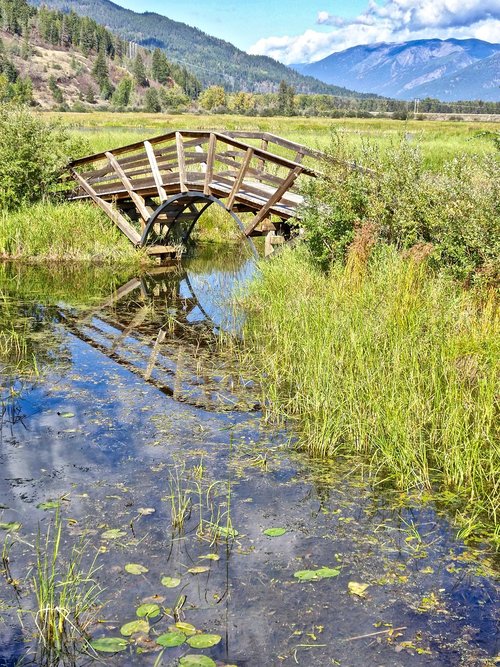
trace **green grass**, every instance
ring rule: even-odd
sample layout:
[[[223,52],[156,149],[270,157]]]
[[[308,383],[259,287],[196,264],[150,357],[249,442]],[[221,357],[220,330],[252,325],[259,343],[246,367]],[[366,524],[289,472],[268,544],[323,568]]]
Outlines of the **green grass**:
[[[327,276],[314,268],[305,251],[286,252],[275,260],[264,264],[245,301],[249,313],[245,333],[246,348],[258,365],[269,418],[294,422],[303,448],[313,457],[353,456],[367,462],[374,479],[385,480],[405,489],[436,489],[451,493],[465,503],[466,532],[481,531],[484,522],[500,542],[497,511],[500,503],[498,398],[500,321],[493,294],[484,293],[481,298],[430,272],[424,261],[404,259],[390,248],[379,248],[367,266],[352,254],[346,265],[336,263]]]
[[[186,114],[178,115],[98,112],[90,114],[67,113],[61,114],[43,114],[52,119],[56,118],[74,132],[76,137],[85,137],[90,143],[93,151],[98,152],[141,140],[176,129],[199,129],[268,131],[314,148],[324,148],[329,146],[331,129],[344,128],[353,147],[357,147],[369,138],[383,149],[387,148],[404,133],[421,147],[427,166],[438,169],[441,164],[460,153],[479,154],[494,152],[494,145],[487,137],[475,138],[477,133],[487,130],[496,131],[498,123],[481,121],[480,117],[475,122],[424,120],[397,121],[390,119],[344,119],[281,117],[264,118],[233,115]]]
[[[88,260],[105,263],[130,263],[138,265],[146,260],[145,255],[137,252],[132,245],[101,211],[92,204],[85,202],[66,203],[42,202],[12,212],[0,211],[0,258],[26,258],[50,261]]]

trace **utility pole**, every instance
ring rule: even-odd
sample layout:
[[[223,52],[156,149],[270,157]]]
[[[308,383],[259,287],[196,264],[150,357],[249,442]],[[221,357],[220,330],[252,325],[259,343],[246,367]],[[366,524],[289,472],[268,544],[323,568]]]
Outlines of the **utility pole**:
[[[420,100],[417,98],[415,98],[414,101],[414,116],[416,116],[418,112],[418,107]]]

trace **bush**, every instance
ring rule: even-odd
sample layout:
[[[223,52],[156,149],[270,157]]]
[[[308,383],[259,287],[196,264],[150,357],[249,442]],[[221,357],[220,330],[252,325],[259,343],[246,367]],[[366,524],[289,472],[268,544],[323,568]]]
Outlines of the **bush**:
[[[419,148],[403,139],[389,148],[383,156],[375,148],[365,144],[361,156],[346,148],[342,134],[335,134],[329,153],[330,160],[325,164],[325,176],[307,185],[303,222],[312,254],[323,269],[327,269],[332,261],[342,259],[358,228],[368,223],[376,227],[381,242],[406,250],[418,244],[432,245],[431,264],[449,269],[456,277],[465,280],[484,276],[494,283],[500,272],[500,162],[496,156],[458,156],[436,173],[425,169]],[[353,164],[360,162],[371,169],[352,169]]]
[[[25,107],[17,107],[9,105],[0,105],[0,209],[14,209],[25,203],[31,203],[41,199],[54,189],[58,178],[70,158],[88,151],[88,146],[80,140],[78,146],[61,127],[53,123],[47,124],[38,116]]]

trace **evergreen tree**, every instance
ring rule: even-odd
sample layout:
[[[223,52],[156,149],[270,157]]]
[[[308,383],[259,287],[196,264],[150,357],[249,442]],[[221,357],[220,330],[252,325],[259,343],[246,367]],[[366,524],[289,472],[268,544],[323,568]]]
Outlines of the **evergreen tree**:
[[[137,53],[133,65],[133,74],[137,85],[141,87],[146,87],[149,85],[147,80],[146,71],[143,59],[140,53]]]
[[[129,105],[133,86],[133,81],[128,75],[121,79],[121,80],[117,86],[112,98],[112,102],[114,106],[121,108],[127,107]]]
[[[148,88],[145,94],[144,101],[144,105],[145,111],[152,113],[160,113],[161,109],[160,97],[156,88]]]
[[[170,78],[171,72],[170,64],[169,63],[164,52],[159,49],[155,49],[152,56],[152,78],[156,81],[162,84],[166,84]]]

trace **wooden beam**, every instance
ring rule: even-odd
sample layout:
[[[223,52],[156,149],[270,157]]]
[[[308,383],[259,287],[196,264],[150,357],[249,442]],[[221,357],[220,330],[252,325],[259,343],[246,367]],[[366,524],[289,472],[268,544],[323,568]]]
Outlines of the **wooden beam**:
[[[73,169],[69,171],[82,188],[91,198],[108,216],[119,228],[135,246],[139,245],[141,238],[139,234],[125,218],[121,214],[118,210],[98,196],[94,189]]]
[[[244,159],[242,163],[237,176],[234,182],[233,186],[226,203],[226,207],[231,211],[236,195],[240,188],[242,184],[251,160],[252,160],[254,153],[253,148],[248,148]]]
[[[282,184],[268,200],[266,203],[254,217],[252,221],[245,229],[245,235],[248,237],[255,228],[266,216],[270,210],[282,197],[302,172],[302,167],[295,167],[289,174]]]
[[[111,152],[106,152],[106,156],[108,159],[110,164],[117,175],[120,179],[123,185],[129,194],[137,209],[143,221],[145,222],[149,221],[150,213],[147,207],[146,207],[144,199],[134,191],[134,186],[114,156]]]
[[[179,183],[181,192],[187,192],[188,188],[186,184],[186,174],[185,155],[182,135],[180,132],[176,132],[176,141],[177,155],[179,175]]]
[[[158,165],[152,144],[148,141],[144,141],[144,145],[148,158],[153,176],[160,199],[162,203],[166,201],[168,197],[163,187],[161,174]]]
[[[205,173],[204,192],[205,196],[210,194],[210,184],[213,179],[214,164],[214,160],[216,148],[217,137],[215,133],[210,133],[209,144],[207,160],[207,168]]]

